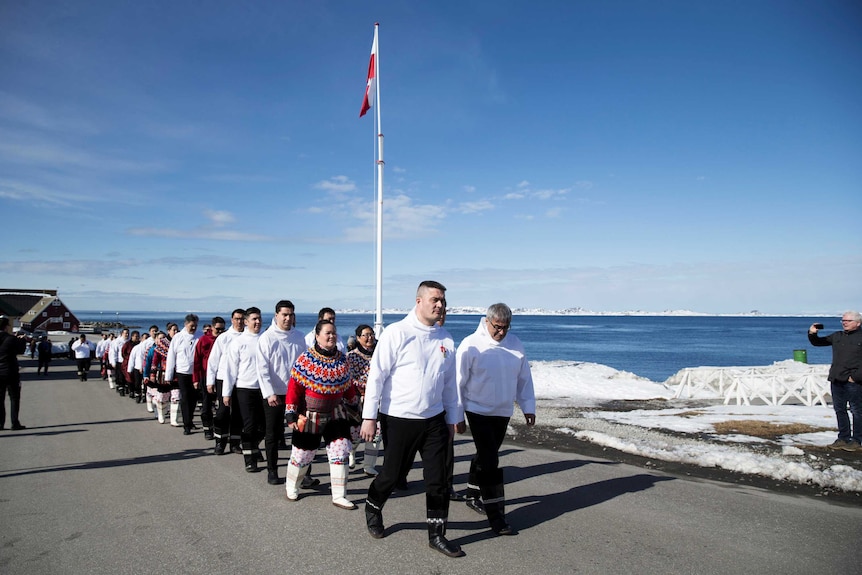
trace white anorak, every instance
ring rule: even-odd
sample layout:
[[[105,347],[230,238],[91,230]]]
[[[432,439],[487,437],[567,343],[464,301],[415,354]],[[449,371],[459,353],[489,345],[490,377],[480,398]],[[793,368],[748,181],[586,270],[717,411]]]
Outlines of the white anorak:
[[[456,355],[457,377],[460,397],[465,411],[488,416],[511,417],[514,411],[514,404],[516,401],[524,414],[534,414],[536,406],[535,393],[529,363],[526,358],[524,348],[518,337],[508,332],[501,342],[495,341],[489,334],[483,317],[474,333],[464,338],[458,347]]]
[[[258,342],[257,357],[257,366],[261,391],[264,398],[268,398],[274,395],[286,395],[291,369],[295,361],[307,348],[304,336],[297,329],[282,330],[277,325],[274,317],[271,326],[261,335]]]
[[[444,412],[447,424],[455,424],[463,420],[463,410],[459,400],[455,372],[455,358],[453,338],[446,329],[438,325],[428,326],[419,321],[414,308],[405,318],[391,325],[382,333],[372,357],[366,386],[363,419],[377,419],[378,412],[395,417],[411,419],[429,419]]]
[[[260,389],[257,366],[257,348],[261,333],[253,333],[249,330],[245,330],[229,344],[225,354],[225,371],[223,381],[222,397],[230,397],[234,388],[251,389]]]
[[[226,331],[217,336],[210,353],[207,365],[206,381],[205,385],[208,387],[215,387],[216,383],[216,379],[224,379],[225,368],[226,350],[231,342],[237,337],[243,333],[232,326]]]
[[[199,333],[189,333],[185,328],[177,333],[171,341],[168,352],[165,373],[165,381],[172,381],[177,373],[188,375],[193,374],[195,346],[199,337]]]

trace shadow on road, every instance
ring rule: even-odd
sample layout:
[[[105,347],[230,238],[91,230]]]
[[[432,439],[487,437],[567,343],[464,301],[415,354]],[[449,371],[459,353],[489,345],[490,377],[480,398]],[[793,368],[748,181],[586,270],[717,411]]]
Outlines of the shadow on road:
[[[143,457],[102,461],[98,461],[66,465],[31,468],[5,471],[0,471],[0,478],[13,477],[67,471],[76,471],[113,468],[134,465],[139,465],[180,460],[188,460],[211,455],[211,449],[188,449],[178,452],[161,454]]]

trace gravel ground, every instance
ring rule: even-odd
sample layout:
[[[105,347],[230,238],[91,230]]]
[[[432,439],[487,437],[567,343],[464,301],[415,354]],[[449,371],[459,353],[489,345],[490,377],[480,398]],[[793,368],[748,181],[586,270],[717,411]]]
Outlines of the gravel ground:
[[[531,428],[524,425],[520,412],[513,416],[508,442],[529,446],[536,446],[557,451],[577,453],[662,471],[673,475],[734,483],[809,497],[827,498],[836,503],[862,506],[862,493],[841,491],[816,485],[777,480],[773,478],[712,467],[705,467],[638,456],[579,439],[563,429],[595,431],[623,439],[635,439],[653,444],[689,444],[702,447],[705,441],[727,446],[728,442],[718,442],[708,434],[689,434],[645,428],[583,417],[582,413],[595,410],[627,411],[637,409],[667,409],[678,405],[669,405],[667,401],[617,401],[594,407],[565,407],[539,406],[537,424]],[[820,446],[808,446],[803,451],[817,456],[821,468],[839,464],[862,470],[862,455],[830,451]],[[766,443],[733,443],[732,447],[764,455],[781,457],[781,445]],[[687,407],[703,407],[699,404],[686,403]]]

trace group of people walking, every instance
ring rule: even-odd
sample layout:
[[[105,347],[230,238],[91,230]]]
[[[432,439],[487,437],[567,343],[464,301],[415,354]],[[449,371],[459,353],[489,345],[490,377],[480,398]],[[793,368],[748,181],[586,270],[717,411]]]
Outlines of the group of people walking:
[[[245,471],[255,473],[265,461],[269,484],[278,485],[278,449],[286,449],[285,431],[291,429],[292,439],[285,480],[286,499],[292,502],[301,500],[301,490],[320,484],[309,475],[313,461],[322,441],[329,465],[332,505],[349,511],[358,507],[347,498],[348,474],[357,463],[357,445],[365,442],[361,470],[372,479],[365,502],[365,522],[372,538],[385,537],[383,509],[393,491],[403,482],[418,452],[422,460],[429,547],[454,558],[465,553],[445,537],[450,503],[454,434],[470,427],[477,450],[470,463],[466,497],[469,508],[486,515],[491,530],[498,535],[517,534],[505,519],[503,474],[497,457],[516,402],[529,425],[535,424],[535,400],[530,369],[520,340],[509,332],[512,314],[506,304],[492,304],[474,332],[457,347],[445,326],[446,288],[436,281],[424,281],[417,288],[415,306],[405,318],[387,327],[378,341],[371,325],[358,325],[348,350],[336,329],[334,309],[321,308],[315,328],[305,336],[295,329],[295,307],[288,299],[277,302],[271,325],[264,329],[260,308],[234,309],[229,326],[218,316],[198,332],[199,316],[188,313],[182,328],[170,322],[162,332],[156,325],[143,333],[123,329],[118,336],[106,334],[93,349],[111,388],[145,406],[159,422],[183,428],[184,434],[192,434],[198,404],[205,438],[214,441],[214,454],[242,453]],[[85,382],[92,344],[82,335],[75,347],[79,378]],[[377,470],[378,451],[385,446],[382,468]]]

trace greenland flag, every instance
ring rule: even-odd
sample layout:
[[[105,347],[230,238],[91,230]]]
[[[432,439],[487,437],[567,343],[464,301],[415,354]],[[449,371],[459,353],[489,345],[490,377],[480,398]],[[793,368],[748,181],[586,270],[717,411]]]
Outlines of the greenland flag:
[[[377,73],[377,62],[378,42],[377,25],[375,24],[374,36],[372,46],[367,79],[366,89],[359,117],[363,117],[373,105],[376,91]]]

